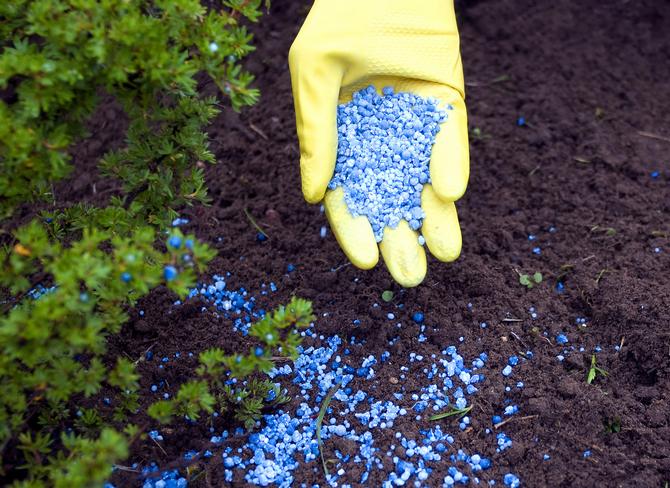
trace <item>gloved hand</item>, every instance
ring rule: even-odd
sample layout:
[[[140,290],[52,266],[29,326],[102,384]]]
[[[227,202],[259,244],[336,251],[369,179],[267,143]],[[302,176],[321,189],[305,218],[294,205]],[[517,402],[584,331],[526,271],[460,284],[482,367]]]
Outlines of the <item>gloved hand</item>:
[[[459,47],[459,39],[452,0],[316,0],[291,49],[289,59],[301,155],[302,188],[305,199],[312,204],[324,200],[327,217],[340,246],[353,264],[361,269],[369,269],[377,265],[379,253],[371,225],[365,216],[353,217],[346,206],[343,189],[326,190],[334,171],[338,141],[336,121],[337,104],[350,101],[353,93],[372,84],[379,90],[390,85],[396,92],[412,92],[418,95],[438,99],[442,108],[451,107],[433,146],[429,169],[432,185],[425,185],[420,200],[426,216],[421,230],[430,252],[441,261],[453,261],[460,255],[461,234],[454,202],[464,194],[469,174],[469,152],[463,76]],[[379,248],[392,277],[404,287],[416,286],[424,279],[426,272],[426,255],[415,233],[403,219],[396,229],[386,228]]]

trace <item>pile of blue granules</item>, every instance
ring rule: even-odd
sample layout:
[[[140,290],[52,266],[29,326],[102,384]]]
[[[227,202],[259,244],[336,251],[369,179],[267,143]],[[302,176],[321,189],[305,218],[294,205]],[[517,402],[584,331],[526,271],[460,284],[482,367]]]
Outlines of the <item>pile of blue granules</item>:
[[[412,229],[419,230],[425,215],[421,207],[421,192],[425,184],[430,183],[429,162],[435,138],[447,116],[434,99],[426,99],[410,93],[394,93],[392,88],[384,88],[382,96],[378,92],[371,86],[354,94],[352,102],[338,106],[337,114],[338,134],[337,160],[334,175],[329,185],[331,189],[343,187],[346,203],[353,216],[366,216],[370,222],[378,243],[382,240],[385,227],[396,228],[402,219],[406,220]]]

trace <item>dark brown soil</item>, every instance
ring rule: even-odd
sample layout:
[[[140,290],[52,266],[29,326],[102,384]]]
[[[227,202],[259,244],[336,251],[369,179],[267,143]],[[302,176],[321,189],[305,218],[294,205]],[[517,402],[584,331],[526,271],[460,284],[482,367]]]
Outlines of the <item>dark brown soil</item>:
[[[464,243],[462,258],[449,266],[430,259],[428,276],[422,287],[399,291],[382,265],[367,273],[349,267],[334,238],[318,236],[326,221],[318,207],[305,204],[300,193],[298,154],[286,53],[311,2],[274,0],[271,12],[256,29],[258,50],[248,63],[264,96],[259,104],[239,116],[227,109],[210,129],[219,163],[207,171],[213,207],[186,211],[193,223],[188,227],[220,250],[210,272],[232,272],[231,284],[258,290],[261,283],[275,281],[280,291],[260,300],[267,309],[297,295],[314,300],[318,334],[365,339],[365,346],[352,347],[352,362],[390,350],[393,360],[377,370],[376,398],[383,399],[397,389],[390,382],[409,352],[436,353],[447,344],[457,344],[466,359],[486,350],[498,372],[509,356],[532,349],[534,358],[515,370],[514,379],[526,387],[505,395],[503,375],[491,374],[473,400],[472,428],[458,436],[457,446],[492,454],[495,440],[483,433],[508,397],[520,406],[519,416],[504,427],[514,443],[511,449],[493,456],[494,467],[481,479],[501,479],[504,473],[515,472],[526,486],[664,486],[670,479],[670,253],[668,216],[670,212],[670,3],[656,0],[626,1],[567,0],[463,1],[458,5],[471,131],[471,181],[467,195],[458,204]],[[197,303],[170,310],[173,297],[159,290],[143,302],[144,318],[135,317],[111,347],[138,358],[152,343],[157,355],[201,350],[216,344],[231,351],[238,343],[228,323],[201,311]],[[157,461],[167,466],[189,449],[199,450],[210,436],[207,428],[182,425],[169,435],[164,454],[152,441],[137,445],[129,462]],[[174,387],[191,375],[195,359],[185,359],[159,372],[156,362],[140,362],[143,389],[163,377]],[[426,314],[428,343],[417,343],[417,327],[403,327],[395,347],[387,344],[397,331],[385,315],[392,310],[404,324],[416,309]],[[97,156],[119,138],[113,127],[95,121],[94,130],[104,144],[86,145],[77,153],[78,161]],[[374,441],[384,454],[396,430],[410,434],[419,428],[410,415]],[[319,463],[315,462],[295,471],[296,481],[325,484]],[[610,373],[587,386],[585,378],[594,347],[601,346],[597,362]],[[271,236],[266,243],[256,243],[256,232],[242,212],[246,207]],[[530,291],[520,285],[517,273],[543,272],[544,281]],[[391,304],[373,307],[385,289],[392,289],[406,310],[398,310]],[[219,456],[215,456],[206,478],[214,487],[223,485]],[[575,349],[558,360],[566,347],[555,344],[558,332],[567,332]],[[621,432],[607,434],[603,421],[620,418]],[[374,469],[369,485],[379,487],[385,475]],[[446,474],[436,469],[427,484],[439,485]],[[340,481],[357,485],[360,474],[353,470]],[[421,388],[418,380],[409,378],[404,386],[409,392]],[[75,191],[93,199],[85,180]],[[110,105],[100,116],[114,119],[116,113]],[[587,318],[586,327],[577,327],[576,317]],[[285,274],[287,263],[296,264],[296,272]],[[351,328],[352,320],[361,319],[361,327]],[[118,478],[119,485],[130,484],[130,478]],[[524,117],[527,125],[518,127],[517,118]]]

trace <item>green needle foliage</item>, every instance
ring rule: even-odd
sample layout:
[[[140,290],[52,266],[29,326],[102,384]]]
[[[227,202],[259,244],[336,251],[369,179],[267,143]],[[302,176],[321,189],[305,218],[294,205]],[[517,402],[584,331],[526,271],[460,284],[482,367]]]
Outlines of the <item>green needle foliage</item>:
[[[0,378],[3,386],[0,398],[0,444],[4,458],[6,446],[17,443],[24,456],[30,486],[57,486],[61,477],[65,486],[89,486],[91,480],[103,481],[110,473],[111,463],[127,454],[128,437],[116,431],[103,429],[107,423],[95,410],[81,409],[75,417],[67,405],[75,396],[90,397],[99,392],[103,385],[113,387],[125,401],[119,408],[136,409],[138,404],[131,396],[138,386],[134,364],[128,358],[119,357],[111,369],[103,365],[107,337],[118,332],[127,319],[127,308],[162,282],[183,298],[213,255],[210,249],[176,230],[172,235],[192,244],[176,247],[168,246],[164,253],[155,248],[155,232],[150,228],[141,228],[126,237],[115,236],[95,228],[84,231],[80,240],[64,245],[50,240],[46,227],[34,221],[15,232],[15,244],[1,252],[0,259],[4,264],[0,278],[0,286],[9,289],[14,299],[5,305],[0,322]],[[31,279],[55,284],[38,295]],[[167,282],[164,277],[164,266],[176,266],[179,274]],[[61,426],[72,422],[75,434],[65,434]],[[52,457],[54,447],[59,449],[56,458]],[[121,411],[114,420],[122,420]]]
[[[294,297],[289,303],[268,314],[260,321],[252,325],[249,335],[257,338],[264,347],[257,346],[244,355],[240,354],[226,355],[224,351],[218,348],[208,349],[200,354],[200,365],[197,372],[201,379],[189,381],[181,386],[175,399],[158,401],[148,408],[148,414],[160,423],[169,423],[175,415],[183,415],[192,420],[197,420],[202,413],[210,414],[215,411],[222,415],[232,411],[235,419],[250,428],[258,421],[264,408],[283,403],[288,401],[276,385],[270,381],[252,377],[247,381],[241,381],[256,373],[268,373],[274,366],[273,358],[279,353],[284,361],[297,359],[297,348],[301,341],[298,329],[305,328],[314,320],[311,303]],[[236,379],[235,383],[230,382],[232,378]]]
[[[108,336],[119,332],[136,300],[163,284],[183,298],[215,253],[193,237],[167,228],[182,207],[208,202],[203,167],[215,161],[205,129],[224,105],[215,97],[201,97],[198,84],[210,78],[235,111],[255,102],[260,93],[250,86],[253,76],[241,68],[240,60],[252,51],[251,36],[242,21],[255,22],[261,14],[262,0],[224,0],[208,9],[197,0],[0,0],[0,219],[10,218],[18,206],[31,203],[44,210],[20,227],[11,221],[0,234],[0,425],[0,484],[27,487],[98,487],[111,473],[111,465],[127,456],[129,446],[146,430],[132,425],[119,429],[139,409],[138,376],[130,359],[105,357]],[[128,122],[124,146],[103,156],[97,163],[101,175],[117,180],[119,189],[102,208],[81,202],[66,207],[55,198],[53,186],[72,173],[71,147],[88,136],[84,127],[103,99],[113,99],[124,111]],[[236,399],[241,397],[239,419],[259,418],[258,394],[275,388],[271,383],[253,377],[237,392],[204,371],[183,386],[173,403],[153,405],[152,416],[164,420],[176,415],[196,416],[219,408],[237,409]],[[303,317],[286,310],[271,323],[259,327],[273,338],[260,337],[267,349],[291,356],[298,339],[280,324],[300,325]],[[77,405],[81,400],[98,394],[102,388],[116,392],[112,419]],[[229,375],[267,371],[271,359],[262,355],[249,362],[241,355],[241,365],[222,362]],[[179,241],[162,242],[167,235]]]
[[[113,95],[129,116],[128,147],[107,156],[101,166],[102,171],[121,180],[130,200],[143,207],[152,219],[168,219],[174,208],[206,199],[202,170],[195,168],[196,163],[214,162],[213,156],[207,149],[207,138],[202,129],[217,112],[217,99],[198,97],[196,74],[204,71],[230,100],[236,110],[257,100],[260,93],[250,86],[253,76],[241,68],[238,61],[252,51],[251,34],[239,21],[242,16],[254,21],[258,19],[261,0],[224,1],[224,8],[207,10],[198,0],[9,0],[0,2],[0,153],[0,215],[8,216],[18,204],[37,199],[51,199],[51,184],[65,177],[72,171],[68,149],[84,133],[84,121],[95,111],[102,93]]]

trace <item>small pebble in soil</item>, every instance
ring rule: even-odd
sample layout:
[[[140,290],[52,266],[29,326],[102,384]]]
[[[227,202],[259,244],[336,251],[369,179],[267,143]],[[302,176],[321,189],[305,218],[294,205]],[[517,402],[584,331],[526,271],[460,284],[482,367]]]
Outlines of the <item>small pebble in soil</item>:
[[[338,146],[335,173],[328,187],[332,189],[343,187],[346,205],[354,216],[367,216],[378,243],[382,240],[385,227],[395,228],[403,218],[415,230],[419,229],[425,215],[421,207],[421,192],[425,184],[430,183],[429,168],[430,153],[441,124],[446,120],[446,113],[439,108],[436,100],[423,98],[410,93],[394,93],[392,88],[384,88],[381,95],[371,86],[354,94],[351,102],[339,106],[337,110],[338,132]]]
[[[412,317],[413,321],[418,324],[419,324],[423,323],[424,319],[424,314],[420,312],[415,312]]]
[[[504,476],[504,483],[505,485],[510,487],[511,488],[516,488],[520,486],[520,482],[519,478],[515,475],[511,473],[509,473]]]
[[[164,268],[164,277],[167,282],[172,281],[177,277],[178,273],[177,269],[173,266],[169,265]]]
[[[189,222],[189,220],[185,218],[177,217],[179,218],[175,218],[172,222],[172,226],[174,227],[177,227],[188,224]]]
[[[180,236],[176,235],[172,236],[168,239],[168,246],[173,247],[171,248],[179,249],[181,246],[182,240]]]
[[[563,333],[559,333],[556,337],[556,343],[560,345],[567,344],[569,341],[568,337]]]

